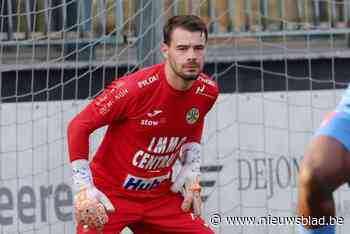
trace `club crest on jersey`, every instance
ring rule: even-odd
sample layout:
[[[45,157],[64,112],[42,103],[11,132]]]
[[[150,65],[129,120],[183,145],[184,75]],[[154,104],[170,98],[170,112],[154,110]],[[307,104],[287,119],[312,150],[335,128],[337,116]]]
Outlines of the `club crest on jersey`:
[[[199,118],[199,110],[196,108],[192,108],[187,112],[186,116],[186,120],[188,124],[193,124],[197,122]]]

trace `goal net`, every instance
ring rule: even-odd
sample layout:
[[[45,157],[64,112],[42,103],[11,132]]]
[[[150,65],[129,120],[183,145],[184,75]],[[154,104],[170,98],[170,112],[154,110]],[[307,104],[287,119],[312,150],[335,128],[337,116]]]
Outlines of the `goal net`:
[[[74,233],[72,206],[71,172],[68,159],[66,132],[67,124],[89,101],[97,95],[114,79],[148,65],[162,61],[159,51],[162,26],[168,17],[178,14],[199,14],[208,25],[210,31],[205,72],[213,77],[219,84],[220,94],[218,101],[207,117],[203,139],[203,150],[202,180],[204,208],[204,217],[216,233],[298,233],[292,219],[296,216],[297,176],[299,166],[305,147],[325,115],[335,107],[349,81],[349,2],[344,0],[174,0],[1,0],[0,8],[0,232],[5,234],[16,233]],[[350,214],[349,187],[343,186],[334,194],[338,215],[346,219]],[[104,133],[102,129],[95,132],[91,138],[90,159],[97,148]],[[350,229],[349,223],[337,227],[337,233],[348,233]]]

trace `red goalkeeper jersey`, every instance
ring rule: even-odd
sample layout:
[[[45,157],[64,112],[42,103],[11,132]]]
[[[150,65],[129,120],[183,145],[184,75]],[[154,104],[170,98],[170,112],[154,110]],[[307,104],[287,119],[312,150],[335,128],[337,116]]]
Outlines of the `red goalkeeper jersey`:
[[[204,118],[213,105],[218,95],[218,89],[216,83],[202,73],[189,90],[179,91],[172,88],[165,79],[164,64],[157,64],[114,81],[80,113],[70,122],[68,129],[68,140],[70,160],[87,159],[89,150],[89,135],[96,129],[108,124],[108,128],[100,146],[90,164],[95,185],[107,195],[112,196],[118,195],[140,197],[155,197],[170,191],[172,167],[178,156],[179,150],[184,143],[191,142],[200,142],[203,128]]]

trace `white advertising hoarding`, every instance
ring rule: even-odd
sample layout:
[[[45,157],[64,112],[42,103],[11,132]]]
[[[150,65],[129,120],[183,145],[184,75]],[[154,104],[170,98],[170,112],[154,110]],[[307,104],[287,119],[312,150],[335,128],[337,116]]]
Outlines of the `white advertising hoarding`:
[[[341,96],[342,91],[315,91],[313,92],[284,92],[233,94],[221,94],[216,107],[208,114],[203,139],[204,144],[202,176],[205,202],[205,216],[209,223],[211,215],[220,214],[222,218],[229,217],[263,217],[267,218],[295,216],[296,208],[297,175],[299,164],[308,141],[326,113],[332,110]],[[87,102],[66,101],[62,102],[9,103],[1,105],[0,188],[0,233],[74,233],[74,226],[72,220],[72,198],[70,170],[68,162],[66,139],[66,126],[69,121]],[[297,233],[296,225],[232,225],[223,222],[213,227],[216,233],[278,233]],[[335,195],[338,215],[345,218],[346,223],[338,228],[338,233],[346,233],[350,231],[350,226],[346,221],[350,213],[349,188],[343,185]],[[91,152],[95,151],[103,133],[103,129],[93,134]]]

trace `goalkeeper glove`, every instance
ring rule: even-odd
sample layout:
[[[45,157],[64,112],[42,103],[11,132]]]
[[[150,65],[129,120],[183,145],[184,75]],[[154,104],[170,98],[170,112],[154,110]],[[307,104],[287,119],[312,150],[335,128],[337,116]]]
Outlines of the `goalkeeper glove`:
[[[95,229],[102,232],[104,226],[108,221],[108,217],[106,212],[114,212],[115,209],[111,202],[107,197],[107,196],[100,191],[94,186],[90,169],[89,164],[87,160],[76,160],[72,162],[73,180],[73,189],[76,193],[74,197],[74,204],[75,218],[78,224],[82,224],[85,229]]]
[[[194,216],[201,216],[202,212],[202,202],[200,194],[201,192],[200,179],[200,167],[201,159],[200,161],[201,152],[201,148],[200,144],[196,143],[188,143],[183,145],[180,151],[180,158],[182,159],[183,165],[172,186],[171,187],[171,191],[176,192],[182,191],[184,198],[181,208],[185,212],[189,211],[192,206]]]

